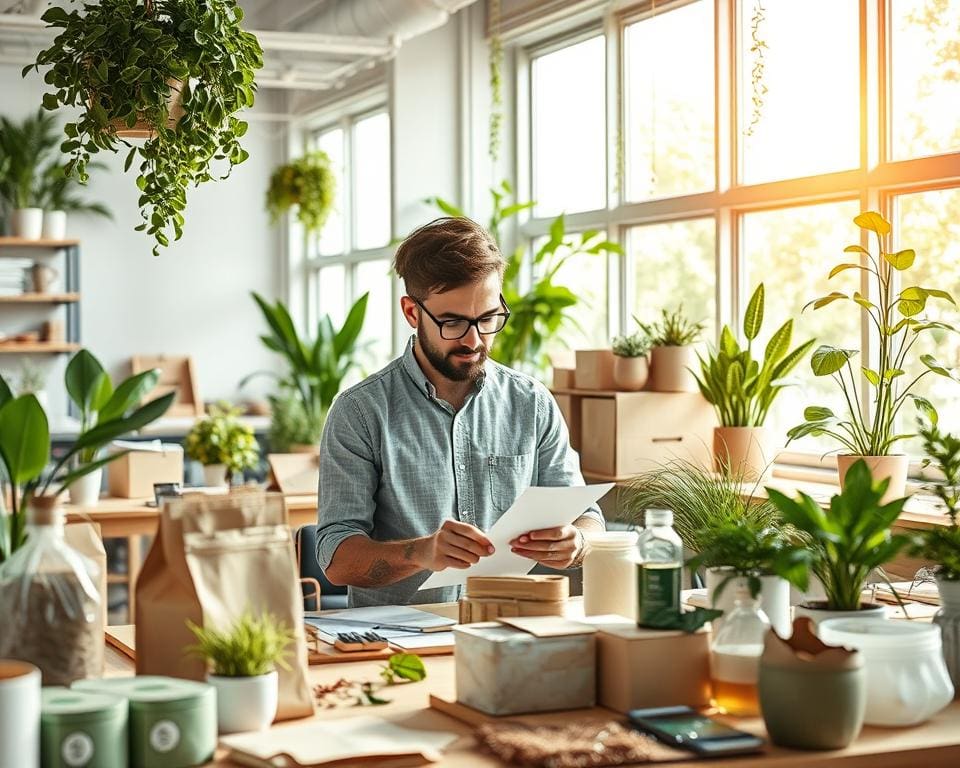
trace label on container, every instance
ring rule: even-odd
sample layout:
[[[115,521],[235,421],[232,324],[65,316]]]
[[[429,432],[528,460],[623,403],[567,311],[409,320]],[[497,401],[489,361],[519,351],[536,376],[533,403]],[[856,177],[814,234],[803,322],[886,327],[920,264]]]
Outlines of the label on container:
[[[165,753],[172,751],[178,746],[181,737],[180,730],[177,724],[170,720],[160,720],[154,724],[150,731],[149,736],[150,745],[156,752]]]
[[[86,732],[78,731],[67,735],[61,743],[61,757],[64,764],[70,768],[83,768],[89,764],[94,755],[94,741]]]
[[[642,626],[657,623],[657,619],[663,621],[664,617],[671,614],[679,615],[681,608],[680,603],[681,569],[680,564],[647,563],[637,565],[638,591],[638,623]]]

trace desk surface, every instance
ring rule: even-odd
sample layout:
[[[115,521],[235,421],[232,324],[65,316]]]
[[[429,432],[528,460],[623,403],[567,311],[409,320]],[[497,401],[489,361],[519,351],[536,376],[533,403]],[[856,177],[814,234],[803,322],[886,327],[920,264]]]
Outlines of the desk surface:
[[[899,729],[865,728],[857,741],[846,750],[821,752],[802,752],[771,747],[761,756],[710,760],[706,765],[710,768],[804,768],[808,766],[847,768],[901,768],[910,764],[925,768],[954,768],[960,764],[960,699],[929,721],[915,728]],[[386,688],[380,693],[392,703],[374,708],[354,708],[318,711],[314,718],[330,720],[360,715],[373,715],[419,728],[455,732],[459,737],[445,753],[437,768],[473,768],[504,765],[495,759],[477,752],[471,733],[471,727],[428,708],[430,694],[451,699],[455,694],[453,656],[424,658],[428,676],[423,682]],[[332,683],[341,678],[376,681],[383,662],[352,662],[339,664],[311,666],[309,676],[311,685]],[[132,662],[117,651],[107,646],[107,675],[132,675]],[[729,723],[765,737],[762,719],[729,719]],[[456,616],[456,605],[420,606],[451,618]],[[564,712],[536,716],[537,722],[563,722]],[[596,709],[597,718],[621,719],[617,713]],[[213,766],[235,766],[219,752]],[[656,764],[666,766],[690,766],[690,762]],[[284,723],[273,727],[282,730]]]

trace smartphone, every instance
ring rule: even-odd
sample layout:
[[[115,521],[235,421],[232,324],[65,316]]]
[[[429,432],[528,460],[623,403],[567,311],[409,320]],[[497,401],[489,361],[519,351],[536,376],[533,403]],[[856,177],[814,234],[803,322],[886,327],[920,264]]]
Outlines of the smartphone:
[[[160,507],[162,503],[162,498],[166,496],[181,496],[181,487],[179,483],[153,483],[155,498],[153,502],[148,501],[146,506],[153,506]]]
[[[632,710],[627,714],[633,728],[654,736],[661,742],[670,746],[689,750],[703,756],[718,756],[761,752],[765,741],[754,735],[728,726],[685,706],[668,707]]]

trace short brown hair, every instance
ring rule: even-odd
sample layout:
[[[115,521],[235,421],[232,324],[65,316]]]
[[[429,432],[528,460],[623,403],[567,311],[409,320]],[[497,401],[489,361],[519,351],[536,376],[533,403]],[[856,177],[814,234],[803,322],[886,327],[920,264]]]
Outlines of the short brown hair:
[[[395,253],[394,266],[396,272],[404,281],[408,295],[421,300],[434,291],[440,293],[479,281],[494,272],[504,275],[505,262],[497,244],[482,226],[467,217],[440,217],[415,230],[400,245]]]

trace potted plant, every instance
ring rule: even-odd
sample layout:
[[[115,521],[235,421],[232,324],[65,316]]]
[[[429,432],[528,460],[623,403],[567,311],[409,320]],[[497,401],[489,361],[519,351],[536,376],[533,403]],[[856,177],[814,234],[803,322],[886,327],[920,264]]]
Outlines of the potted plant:
[[[0,195],[12,236],[33,240],[40,239],[42,234],[43,212],[40,186],[44,165],[49,155],[57,147],[57,133],[53,116],[45,115],[42,110],[18,123],[0,116],[0,177]]]
[[[187,187],[229,175],[231,168],[249,156],[239,143],[248,126],[235,114],[254,103],[255,73],[262,65],[262,52],[256,37],[240,28],[243,15],[235,0],[208,0],[202,3],[167,0],[103,0],[68,11],[56,5],[48,9],[41,18],[58,33],[53,41],[23,73],[49,66],[43,80],[53,89],[43,96],[43,106],[50,111],[64,106],[80,109],[78,120],[65,124],[62,151],[73,155],[66,170],[85,183],[90,156],[100,151],[126,151],[125,171],[140,157],[137,183],[142,221],[136,228],[154,237],[153,255],[169,243],[170,229],[177,240],[182,234]],[[146,139],[142,145],[130,145],[125,137]],[[227,166],[223,174],[214,167],[221,162]]]
[[[658,392],[697,392],[697,384],[692,372],[695,357],[692,346],[699,338],[704,329],[704,322],[695,322],[684,316],[682,304],[672,312],[665,308],[661,310],[661,318],[651,323],[642,323],[635,316],[635,320],[650,339],[652,347],[650,361],[650,378],[649,389]]]
[[[188,457],[200,462],[203,466],[206,487],[221,487],[229,485],[234,474],[257,466],[259,459],[259,446],[252,428],[237,419],[243,410],[231,407],[228,403],[222,402],[209,408],[209,413],[195,422],[185,439],[185,452]]]
[[[783,379],[800,361],[814,343],[812,339],[789,351],[794,321],[788,320],[770,337],[760,361],[753,357],[752,344],[761,331],[764,313],[764,284],[760,282],[750,299],[743,319],[742,332],[748,343],[743,350],[728,326],[723,326],[718,347],[705,357],[698,355],[701,375],[695,377],[701,393],[714,406],[720,426],[714,428],[713,448],[715,467],[728,466],[748,480],[762,477],[772,460],[770,441],[764,423],[770,408],[779,392],[788,384]]]
[[[277,453],[314,452],[317,448],[324,422],[323,413],[307,414],[296,391],[281,387],[280,393],[269,396],[271,421],[267,436],[270,452]]]
[[[292,629],[268,613],[257,617],[247,612],[226,629],[220,630],[210,627],[200,627],[188,621],[188,626],[198,640],[197,644],[188,648],[191,653],[208,661],[210,670],[206,680],[217,689],[218,730],[221,734],[245,731],[258,731],[268,728],[276,715],[279,695],[277,666],[289,671],[285,657],[291,654],[287,647],[295,640]]]
[[[340,328],[336,330],[330,317],[326,315],[318,322],[316,339],[300,338],[288,310],[280,300],[274,306],[254,292],[253,297],[259,306],[270,329],[270,333],[260,337],[267,348],[282,355],[287,362],[288,370],[284,375],[261,371],[248,376],[241,382],[241,386],[254,376],[263,374],[275,378],[281,386],[281,398],[287,393],[293,393],[299,401],[298,409],[303,415],[303,430],[296,435],[315,451],[319,451],[319,439],[327,411],[340,390],[344,378],[359,365],[358,352],[365,346],[358,343],[365,317],[369,294],[364,294],[354,303]],[[286,430],[278,421],[287,417],[287,411],[274,411],[272,418],[277,434]]]
[[[957,522],[960,511],[960,437],[941,431],[935,423],[921,424],[919,429],[928,463],[934,465],[943,476],[943,481],[930,486],[928,490],[940,500],[948,519],[948,525],[935,524],[915,537],[912,548],[913,554],[936,563],[935,572],[942,608],[933,619],[941,628],[944,657],[955,688],[960,693],[960,527]]]
[[[831,278],[848,269],[861,270],[873,286],[869,296],[856,292],[851,295],[835,291],[808,304],[817,310],[841,300],[857,304],[857,313],[866,311],[878,339],[878,364],[876,369],[863,365],[857,373],[850,362],[859,351],[822,345],[812,355],[811,366],[815,376],[831,376],[843,394],[847,412],[841,416],[824,406],[809,406],[804,411],[805,421],[789,430],[789,441],[808,435],[826,435],[837,441],[848,452],[837,457],[841,487],[852,464],[863,458],[877,478],[890,480],[884,502],[904,495],[909,461],[907,455],[893,453],[896,443],[912,435],[896,434],[897,416],[909,398],[919,411],[935,419],[936,412],[930,401],[910,391],[927,375],[934,374],[954,379],[955,375],[928,353],[918,356],[925,370],[904,385],[899,380],[909,367],[910,354],[920,334],[935,330],[956,330],[947,324],[922,318],[928,299],[937,299],[956,304],[951,295],[942,289],[913,286],[896,289],[895,272],[906,273],[915,261],[913,249],[894,251],[886,245],[891,237],[891,224],[878,213],[870,211],[855,216],[854,222],[860,229],[874,234],[878,249],[876,255],[857,244],[846,246],[845,252],[859,254],[859,262],[839,264],[830,271]],[[862,393],[858,381],[861,373],[865,381]],[[870,419],[865,417],[864,408],[870,409]]]
[[[330,158],[324,151],[316,150],[277,168],[272,175],[266,195],[266,206],[274,223],[292,207],[297,206],[297,217],[307,233],[318,233],[324,225],[329,214],[333,207],[336,189],[336,177],[330,166]]]
[[[816,500],[801,492],[796,500],[773,488],[766,489],[770,499],[785,521],[806,537],[810,557],[809,568],[822,584],[827,599],[804,603],[796,608],[797,615],[808,615],[815,623],[840,616],[886,616],[882,605],[862,601],[862,591],[869,577],[897,555],[909,541],[906,536],[892,534],[890,529],[903,509],[905,497],[884,503],[889,479],[875,481],[866,462],[859,459],[848,471],[847,480],[840,493],[832,497],[829,510],[824,510]]]
[[[86,202],[72,193],[78,184],[76,178],[66,175],[66,166],[56,162],[47,167],[41,178],[38,199],[44,211],[42,238],[53,240],[63,240],[66,236],[67,218],[70,213],[81,214],[88,213],[112,219],[111,211],[103,204]],[[98,166],[102,168],[102,164],[90,163],[88,169]]]
[[[46,383],[46,376],[43,370],[38,366],[26,359],[21,366],[19,381],[16,390],[18,396],[29,394],[34,394],[45,411],[47,411],[49,406],[48,397],[45,387]]]
[[[632,334],[614,337],[612,341],[612,350],[614,355],[613,378],[618,389],[629,391],[640,391],[645,385],[648,378],[648,355],[651,347],[649,338],[638,330]]]

